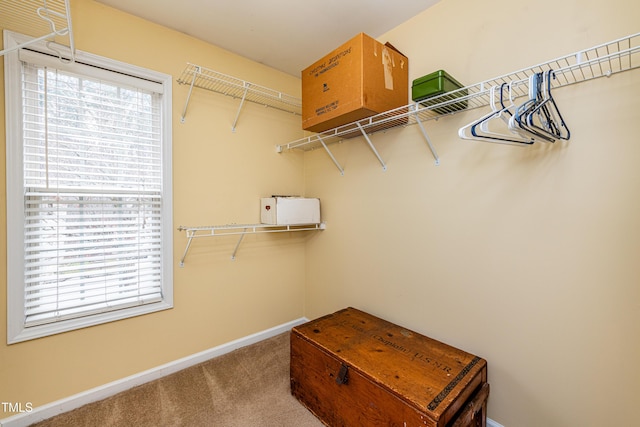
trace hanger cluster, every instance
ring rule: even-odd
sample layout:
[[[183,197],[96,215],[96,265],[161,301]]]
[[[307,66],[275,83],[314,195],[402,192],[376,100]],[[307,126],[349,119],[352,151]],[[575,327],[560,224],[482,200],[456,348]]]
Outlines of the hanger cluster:
[[[528,80],[528,100],[517,106],[514,101],[514,87],[524,82],[510,82],[490,87],[490,98],[491,112],[479,119],[459,129],[459,138],[514,145],[531,145],[537,141],[546,142],[554,142],[558,139],[569,140],[570,132],[560,113],[557,105],[551,94],[551,80],[556,78],[552,69],[544,73],[536,73],[531,75]]]

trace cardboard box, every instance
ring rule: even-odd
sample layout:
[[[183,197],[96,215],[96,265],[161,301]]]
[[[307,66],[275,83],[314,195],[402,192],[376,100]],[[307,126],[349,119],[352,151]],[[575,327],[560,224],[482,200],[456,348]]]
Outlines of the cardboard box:
[[[320,201],[316,198],[286,197],[261,198],[261,223],[265,224],[282,225],[309,224],[315,224],[320,223]]]
[[[404,106],[408,104],[408,59],[389,44],[383,44],[363,33],[361,33],[302,71],[302,129],[314,132],[320,132],[359,120],[380,113]]]

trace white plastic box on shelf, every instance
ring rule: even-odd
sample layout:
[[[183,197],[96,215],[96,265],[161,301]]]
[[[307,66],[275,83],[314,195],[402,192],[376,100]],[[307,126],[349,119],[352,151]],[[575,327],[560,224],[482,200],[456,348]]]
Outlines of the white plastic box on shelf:
[[[278,197],[261,198],[261,222],[264,224],[283,225],[306,224],[313,224],[320,223],[320,202],[318,198],[286,197]]]

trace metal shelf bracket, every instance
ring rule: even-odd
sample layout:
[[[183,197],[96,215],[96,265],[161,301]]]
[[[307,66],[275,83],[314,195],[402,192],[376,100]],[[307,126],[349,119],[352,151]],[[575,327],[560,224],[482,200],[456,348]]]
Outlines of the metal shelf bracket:
[[[375,155],[382,166],[383,171],[386,171],[387,169],[386,165],[373,144],[369,136],[365,131],[362,125],[361,125],[358,121],[357,126],[361,132],[369,146]]]
[[[244,82],[245,88],[239,105],[236,116],[232,125],[232,132],[235,132],[236,126],[243,106],[249,89],[249,82]]]
[[[185,123],[185,120],[186,114],[192,93],[194,85],[194,84],[196,80],[195,74],[200,72],[200,68],[199,66],[195,66],[193,72],[193,76],[190,85],[185,104],[181,117],[181,123]]]
[[[434,147],[426,131],[424,126],[417,113],[416,112],[415,117],[416,123],[418,124],[419,128],[425,139],[430,149],[435,160],[435,164],[436,166],[440,165],[440,160]]]
[[[323,147],[330,157],[333,162],[340,172],[341,175],[344,176],[344,170],[329,149],[327,145],[321,137],[319,137],[319,140]]]
[[[231,260],[235,260],[236,259],[236,255],[242,241],[246,233],[247,228],[244,228],[242,233],[241,233],[237,243],[231,256]]]

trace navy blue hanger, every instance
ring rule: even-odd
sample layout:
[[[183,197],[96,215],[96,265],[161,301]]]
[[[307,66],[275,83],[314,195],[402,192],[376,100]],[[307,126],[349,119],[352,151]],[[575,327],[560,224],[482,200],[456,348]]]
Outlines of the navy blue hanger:
[[[542,100],[527,116],[526,121],[528,126],[536,129],[541,132],[549,135],[554,138],[568,140],[570,137],[570,131],[567,126],[551,93],[551,78],[555,79],[555,72],[551,69],[545,74],[546,86],[546,91],[542,96]],[[538,118],[538,122],[536,122],[535,118]]]

